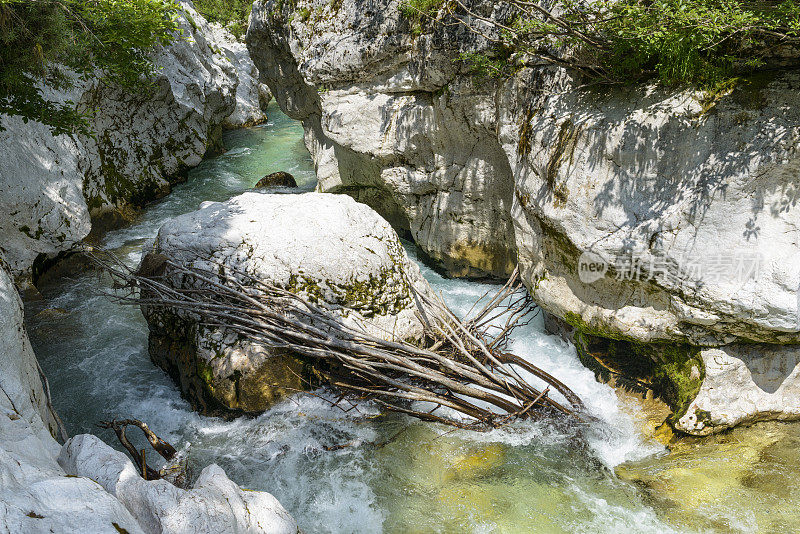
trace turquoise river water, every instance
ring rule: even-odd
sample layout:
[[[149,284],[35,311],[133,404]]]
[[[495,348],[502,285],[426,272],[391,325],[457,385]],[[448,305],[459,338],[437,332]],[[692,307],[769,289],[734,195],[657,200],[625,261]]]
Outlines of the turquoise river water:
[[[579,363],[573,346],[545,333],[539,318],[516,333],[511,349],[568,383],[584,400],[598,421],[583,429],[555,428],[545,423],[527,423],[488,433],[457,431],[395,415],[382,416],[370,405],[346,413],[325,402],[326,391],[293,396],[260,416],[229,421],[196,415],[168,377],[150,362],[147,352],[147,328],[138,308],[122,306],[96,294],[101,280],[93,273],[60,280],[41,288],[43,298],[27,301],[28,331],[53,390],[54,402],[70,433],[94,432],[114,444],[114,436],[95,427],[98,421],[115,417],[139,417],[172,443],[188,449],[188,457],[198,467],[216,461],[240,486],[272,492],[294,516],[305,532],[620,532],[785,531],[799,528],[800,434],[797,425],[761,425],[679,447],[672,454],[642,431],[646,418],[637,405],[601,384]],[[142,244],[170,217],[197,209],[202,201],[221,201],[249,189],[264,174],[281,170],[294,174],[303,192],[313,190],[316,180],[310,156],[302,144],[302,127],[285,116],[272,104],[266,125],[225,133],[226,154],[203,161],[171,195],[145,209],[132,226],[108,233],[101,243],[133,264],[138,260]],[[456,312],[463,313],[489,288],[485,284],[444,278],[423,265],[423,274]]]

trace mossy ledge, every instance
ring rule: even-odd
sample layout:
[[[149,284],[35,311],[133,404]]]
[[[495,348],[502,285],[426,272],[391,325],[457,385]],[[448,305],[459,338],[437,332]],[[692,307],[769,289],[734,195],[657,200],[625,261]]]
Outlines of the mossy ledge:
[[[665,342],[643,343],[613,332],[608,332],[588,324],[576,313],[568,312],[564,320],[571,328],[570,338],[574,343],[581,362],[593,371],[599,380],[607,382],[613,379],[618,386],[643,394],[649,389],[667,403],[672,411],[668,421],[673,426],[683,416],[698,393],[705,377],[705,367],[700,353],[702,348],[685,343],[671,343]]]

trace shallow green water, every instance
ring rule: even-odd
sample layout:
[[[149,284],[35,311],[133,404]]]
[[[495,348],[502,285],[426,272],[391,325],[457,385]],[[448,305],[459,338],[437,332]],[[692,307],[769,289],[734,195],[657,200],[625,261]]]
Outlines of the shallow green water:
[[[671,455],[642,437],[635,408],[623,407],[615,393],[579,364],[573,347],[546,333],[538,320],[517,333],[511,349],[568,383],[584,400],[599,422],[584,428],[554,428],[544,423],[528,423],[485,434],[457,431],[396,416],[381,416],[369,405],[344,413],[325,402],[326,391],[297,395],[258,417],[227,421],[195,415],[168,377],[151,363],[147,354],[147,327],[137,308],[122,307],[95,293],[104,282],[89,273],[42,288],[45,299],[27,302],[29,334],[54,392],[54,403],[71,433],[94,432],[115,444],[113,436],[95,427],[97,421],[117,416],[140,418],[173,443],[188,447],[189,456],[199,467],[215,461],[240,485],[272,492],[296,518],[305,532],[550,532],[776,531],[795,528],[800,497],[794,487],[800,478],[799,427],[776,424],[745,429]],[[204,200],[224,200],[249,188],[264,174],[281,170],[291,172],[305,192],[315,186],[314,168],[302,143],[302,128],[272,106],[266,126],[226,133],[227,154],[202,162],[169,197],[147,208],[133,226],[107,234],[103,244],[135,263],[142,245],[167,218],[198,208]],[[424,266],[423,273],[456,312],[462,313],[487,290],[487,285],[443,278]]]

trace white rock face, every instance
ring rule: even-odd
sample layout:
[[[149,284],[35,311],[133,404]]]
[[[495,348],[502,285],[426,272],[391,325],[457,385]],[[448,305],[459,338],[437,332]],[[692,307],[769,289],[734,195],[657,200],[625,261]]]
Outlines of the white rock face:
[[[408,31],[408,22],[396,11],[400,1],[378,2],[346,0],[339,4],[301,3],[312,14],[305,23],[295,16],[291,24],[272,21],[276,3],[258,2],[254,6],[247,38],[250,54],[283,110],[290,116],[303,121],[306,131],[306,143],[315,161],[320,192],[345,192],[376,209],[400,232],[411,235],[418,245],[452,274],[460,276],[506,275],[515,266],[515,248],[510,212],[513,196],[513,182],[509,163],[496,138],[494,104],[491,97],[462,85],[457,100],[446,86],[459,71],[451,58],[423,53],[434,41],[425,35],[415,42]],[[287,7],[284,18],[291,16]]]
[[[696,435],[705,435],[732,427],[743,422],[751,422],[768,419],[789,420],[800,418],[800,347],[790,346],[734,344],[722,347],[703,350],[701,355],[705,363],[705,378],[697,396],[676,426],[679,430]]]
[[[124,505],[136,519],[143,531],[149,534],[186,532],[189,525],[192,532],[218,533],[227,532],[246,532],[276,534],[297,534],[297,524],[273,496],[264,492],[244,491],[227,478],[223,470],[215,464],[205,467],[191,490],[181,489],[164,480],[146,481],[138,474],[136,468],[126,455],[111,448],[94,435],[83,434],[70,439],[64,446],[58,458],[59,465],[70,475],[91,478]]]
[[[169,180],[185,169],[197,165],[206,151],[220,141],[222,121],[235,110],[236,70],[222,53],[207,23],[194,9],[190,2],[182,2],[184,13],[178,20],[183,34],[167,47],[157,50],[154,59],[158,72],[152,94],[131,94],[115,88],[94,86],[89,88],[80,101],[103,111],[92,121],[92,127],[98,134],[95,139],[86,139],[87,156],[81,169],[85,177],[84,194],[92,210],[107,205],[115,206],[129,201],[141,205],[144,200],[161,196],[169,191]]]
[[[38,255],[53,256],[70,248],[88,234],[91,228],[90,216],[96,217],[110,210],[141,205],[168,192],[171,184],[180,179],[182,171],[199,163],[206,150],[218,142],[224,120],[236,107],[236,71],[221,51],[206,23],[189,2],[184,2],[179,24],[184,34],[169,46],[156,50],[154,60],[158,70],[151,92],[139,91],[134,94],[89,81],[66,93],[51,95],[56,100],[71,100],[96,111],[89,123],[96,136],[52,136],[48,128],[36,122],[23,123],[18,117],[1,117],[5,129],[0,135],[0,207],[5,215],[0,221],[0,248],[15,275],[24,272]]]
[[[235,68],[238,81],[236,92],[236,106],[234,112],[222,121],[225,128],[233,128],[251,126],[264,122],[267,118],[264,109],[271,99],[271,95],[267,86],[259,81],[258,71],[254,64],[244,43],[240,42],[227,30],[219,24],[213,23],[209,25],[213,33],[213,37],[230,63]]]
[[[132,532],[143,532],[125,507],[94,482],[86,478],[68,478],[55,460],[61,448],[51,434],[56,432],[55,422],[46,400],[36,360],[24,329],[22,303],[5,266],[0,268],[0,399],[0,532],[73,532],[77,531],[118,533],[113,524]]]
[[[418,339],[424,328],[413,292],[431,295],[431,289],[420,273],[418,266],[409,259],[392,227],[373,210],[345,196],[315,193],[278,195],[250,192],[223,203],[208,203],[200,210],[174,218],[161,227],[153,251],[165,255],[177,263],[231,276],[233,269],[289,289],[314,302],[324,302],[333,307],[348,321],[386,339]],[[234,334],[190,324],[176,323],[172,314],[166,316],[145,309],[151,331],[150,356],[180,382],[183,392],[203,408],[213,404],[209,397],[224,408],[252,412],[263,411],[277,396],[273,383],[283,384],[291,375],[282,370],[292,358],[240,339]],[[164,274],[172,284],[183,284],[183,278],[167,269]],[[291,388],[302,386],[297,375],[290,383]]]
[[[1,120],[6,130],[0,132],[0,201],[0,209],[4,215],[0,220],[0,253],[7,258],[10,268],[17,273],[28,268],[39,254],[52,255],[71,246],[85,237],[91,229],[89,213],[83,194],[83,182],[78,171],[78,160],[83,146],[81,142],[64,135],[54,137],[44,125],[31,121],[26,124],[18,117],[3,116]]]
[[[508,107],[501,122],[500,137],[516,172],[516,202],[512,211],[521,268],[538,302],[560,318],[574,312],[595,329],[641,340],[686,340],[697,345],[715,345],[743,339],[765,342],[798,343],[798,287],[800,283],[800,210],[794,201],[795,179],[800,163],[796,154],[799,76],[790,73],[744,83],[705,112],[702,93],[670,93],[650,87],[607,96],[570,90],[572,81],[565,76],[551,78],[555,95],[539,102],[544,108],[528,118],[528,146],[519,155],[519,115],[527,105],[524,78],[517,78],[504,94]],[[593,283],[582,283],[578,269],[579,255],[590,250],[611,263],[636,257],[643,269],[639,279],[617,279],[630,269],[620,269]],[[736,271],[740,267],[756,267],[750,277]]]
[[[591,333],[643,342],[684,342],[709,348],[743,341],[790,345],[775,350],[792,352],[799,341],[798,292],[800,285],[800,211],[796,179],[800,166],[796,148],[800,133],[800,76],[790,70],[742,80],[727,94],[667,90],[646,86],[604,91],[584,87],[565,70],[531,61],[509,78],[485,79],[470,75],[467,65],[454,61],[461,52],[492,51],[484,39],[456,24],[426,28],[416,37],[394,1],[346,0],[334,6],[305,0],[276,14],[277,2],[257,1],[247,38],[252,57],[283,110],[305,123],[307,144],[317,165],[321,191],[345,192],[375,208],[454,274],[502,274],[517,262],[529,289],[543,309]],[[602,278],[587,283],[578,268],[581,255],[589,252],[612,266]],[[800,402],[787,396],[781,413],[794,418]],[[471,5],[486,17],[501,13],[487,1]],[[766,404],[757,403],[749,418],[774,414]],[[296,16],[286,23],[293,11],[305,8],[312,14],[306,21]]]
[[[62,448],[51,435],[56,432],[55,421],[44,394],[36,360],[24,329],[22,304],[8,272],[0,266],[0,375],[0,532],[17,533],[60,533],[83,532],[119,534],[121,528],[130,533],[178,533],[187,531],[209,533],[234,532],[297,533],[297,525],[272,495],[262,492],[241,490],[216,464],[206,467],[191,490],[182,490],[164,481],[143,481],[124,454],[113,449],[94,436],[83,435],[72,438]]]

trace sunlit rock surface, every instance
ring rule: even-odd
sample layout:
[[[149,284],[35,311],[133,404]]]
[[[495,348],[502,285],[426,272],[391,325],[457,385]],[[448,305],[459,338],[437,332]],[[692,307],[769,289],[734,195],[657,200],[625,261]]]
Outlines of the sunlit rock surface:
[[[24,329],[22,304],[6,267],[0,267],[0,392],[0,531],[34,533],[43,532],[152,533],[185,532],[189,525],[192,532],[232,532],[297,533],[297,525],[272,495],[262,492],[244,491],[228,479],[223,470],[214,464],[205,468],[191,490],[182,490],[164,481],[144,481],[124,454],[113,449],[94,436],[83,435],[73,438],[62,448],[53,437],[58,431],[42,385],[38,365]]]
[[[9,274],[4,267],[0,267],[0,397],[0,530],[4,532],[68,532],[83,531],[117,533],[114,524],[133,533],[142,531],[127,509],[98,485],[88,478],[69,478],[56,462],[61,447],[53,437],[57,431],[53,415],[48,406],[36,360],[24,329],[22,304]]]
[[[678,429],[694,434],[707,434],[729,428],[742,422],[751,422],[766,419],[779,419],[790,420],[800,418],[800,348],[794,345],[785,346],[754,344],[733,344],[722,347],[706,349],[700,352],[705,364],[705,377],[696,397],[676,425]]]
[[[146,533],[184,533],[190,524],[192,532],[216,533],[221,532],[255,532],[273,534],[297,534],[298,528],[293,519],[270,493],[243,490],[230,480],[219,466],[213,464],[203,469],[190,490],[181,489],[164,480],[145,481],[125,454],[111,448],[95,436],[84,434],[70,439],[64,446],[57,460],[68,475],[89,477],[125,505]]]
[[[219,24],[210,24],[213,37],[225,56],[236,70],[236,76],[238,83],[236,90],[236,102],[235,111],[222,121],[225,128],[236,128],[256,125],[264,122],[267,118],[264,110],[271,99],[271,95],[267,86],[259,81],[258,71],[250,57],[245,44],[236,40],[232,34]]]
[[[494,98],[474,87],[456,81],[460,67],[438,48],[442,43],[423,35],[417,41],[410,36],[408,23],[396,10],[400,2],[347,1],[327,4],[301,3],[311,14],[307,20],[291,16],[292,8],[276,12],[278,3],[256,2],[246,40],[252,57],[282,109],[291,117],[302,120],[306,130],[306,143],[316,163],[320,192],[345,192],[373,207],[399,230],[410,234],[423,250],[455,276],[506,275],[515,264],[513,231],[509,214],[513,197],[513,182],[510,166],[497,138]],[[452,27],[453,39],[468,30]],[[447,87],[452,80],[459,86]]]
[[[95,136],[53,136],[47,127],[35,122],[25,123],[17,117],[2,117],[4,130],[0,132],[0,207],[5,215],[0,221],[0,249],[15,274],[27,270],[39,254],[51,257],[71,247],[86,236],[92,228],[91,216],[97,226],[118,224],[130,206],[139,206],[168,192],[172,183],[182,179],[182,171],[199,163],[206,151],[219,143],[222,123],[235,110],[237,81],[235,68],[221,50],[207,24],[188,2],[183,2],[179,25],[183,32],[173,43],[154,52],[156,75],[153,86],[133,93],[90,80],[65,94],[51,95],[53,99],[74,101],[90,110],[96,110],[88,120]]]
[[[223,284],[230,277],[247,286],[253,283],[240,273],[289,289],[313,303],[326,303],[348,323],[386,339],[411,340],[421,338],[425,320],[418,308],[418,294],[433,295],[418,266],[408,258],[393,228],[372,209],[345,196],[316,193],[281,195],[250,192],[221,203],[205,203],[203,208],[168,221],[159,231],[153,250],[186,267],[198,268],[218,276]],[[216,409],[259,412],[289,392],[307,387],[302,365],[291,354],[264,347],[231,332],[201,325],[181,314],[143,308],[150,328],[150,354],[155,362],[169,372],[195,407],[208,412]],[[184,276],[167,266],[160,273],[170,284],[180,287],[186,283]]]
[[[664,89],[647,85],[615,89],[589,86],[566,70],[531,58],[507,77],[476,76],[460,53],[492,53],[492,28],[485,24],[483,37],[459,24],[417,24],[400,13],[397,2],[347,1],[331,4],[307,1],[291,6],[269,1],[257,1],[247,39],[251,55],[282,109],[305,124],[306,142],[318,168],[321,191],[344,192],[374,207],[399,229],[407,231],[425,252],[454,275],[503,274],[518,262],[526,285],[542,308],[587,334],[636,342],[679,342],[701,347],[721,347],[733,343],[797,344],[800,340],[797,291],[800,284],[800,247],[796,144],[800,134],[800,76],[791,71],[755,75],[714,91]],[[763,394],[744,415],[728,416],[724,404],[707,402],[714,420],[744,421],[762,417],[796,417],[800,399],[784,395],[777,413]],[[579,268],[585,252],[605,265],[600,277],[588,281]],[[486,1],[469,3],[476,14],[503,20],[504,10]],[[796,377],[791,370],[783,374],[789,390]],[[291,16],[297,10],[306,10],[308,17]]]

